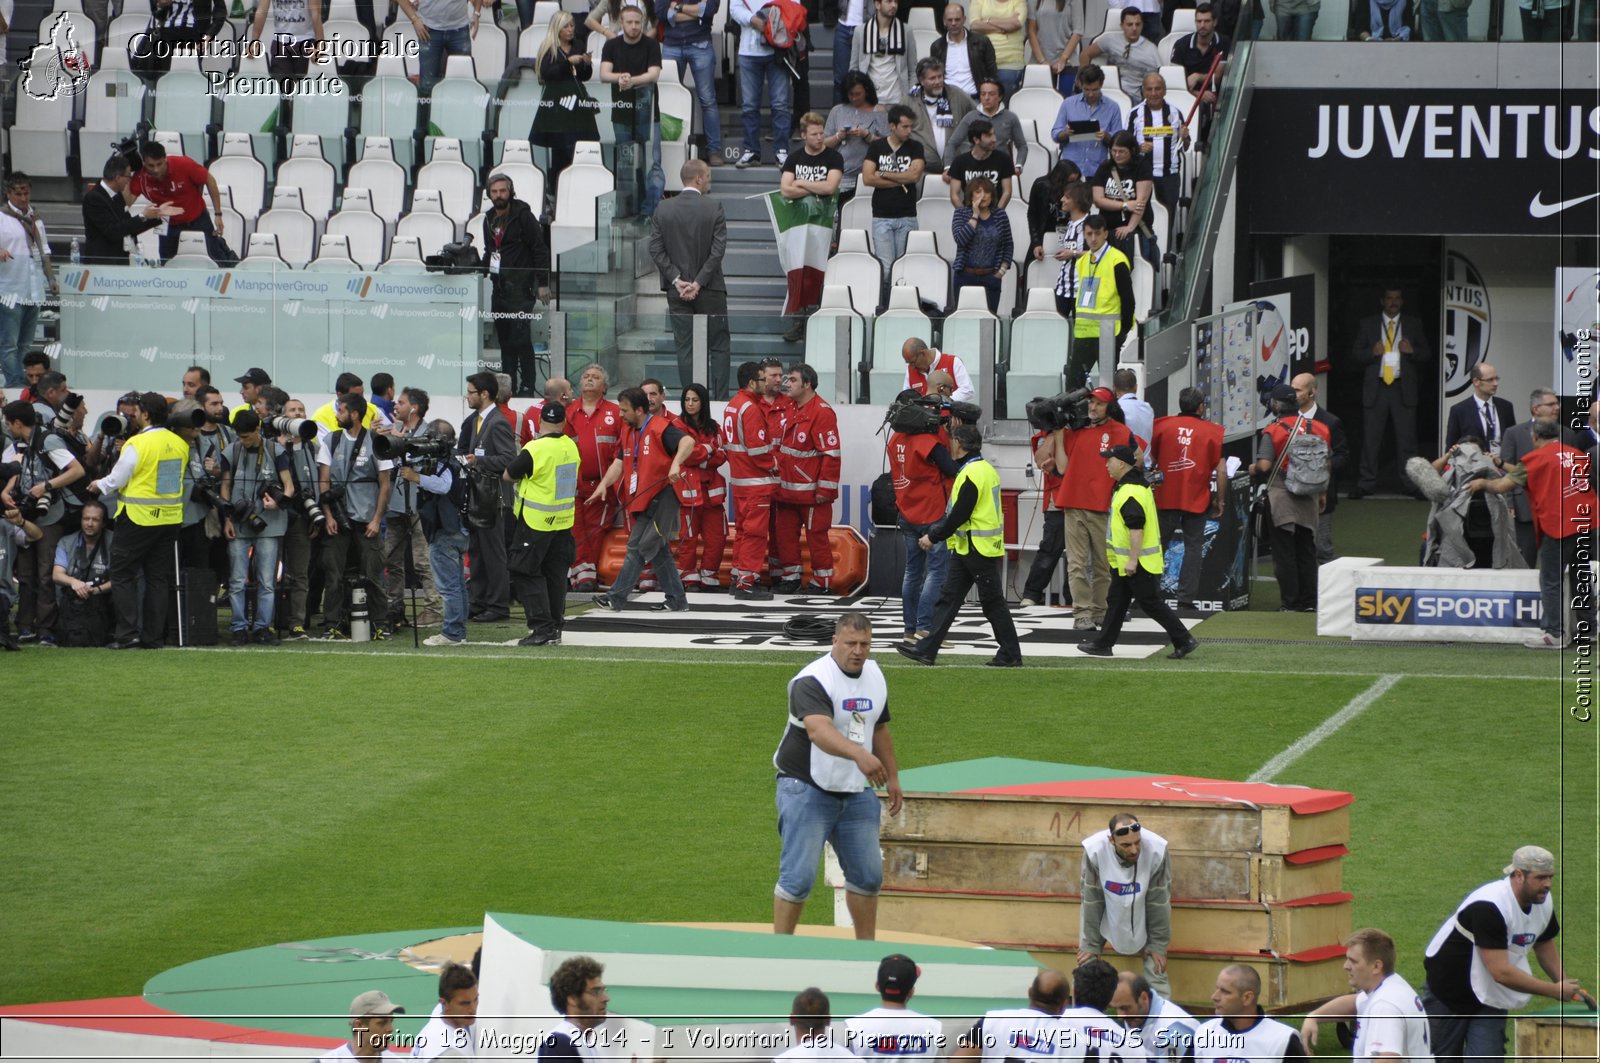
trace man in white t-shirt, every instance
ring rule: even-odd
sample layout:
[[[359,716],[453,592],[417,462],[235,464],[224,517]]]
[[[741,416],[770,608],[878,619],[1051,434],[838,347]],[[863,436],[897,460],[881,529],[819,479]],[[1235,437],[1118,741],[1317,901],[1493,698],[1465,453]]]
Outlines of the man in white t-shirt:
[[[477,979],[470,968],[456,963],[447,963],[441,973],[439,983],[439,1006],[413,1043],[411,1055],[415,1060],[429,1060],[441,1058],[476,1058],[477,1043],[475,1022],[478,999]]]
[[[896,953],[885,957],[880,963],[875,985],[880,995],[880,1006],[846,1020],[845,1046],[855,1057],[879,1063],[932,1063],[942,1055],[945,1046],[941,1021],[907,1007],[921,970],[908,956]]]
[[[834,1061],[838,1063],[858,1063],[857,1058],[834,1038],[829,1028],[831,1024],[831,1004],[827,995],[819,988],[810,987],[797,994],[792,1004],[790,1022],[795,1045],[774,1058],[773,1063],[809,1063],[813,1061]]]
[[[394,1038],[394,1015],[404,1013],[403,1008],[396,1004],[381,990],[369,990],[355,997],[349,1009],[350,1036],[348,1041],[318,1058],[322,1060],[337,1061],[378,1060]]]
[[[1353,993],[1338,996],[1308,1014],[1301,1027],[1301,1037],[1308,1050],[1316,1046],[1319,1023],[1356,1019],[1352,1063],[1375,1063],[1384,1058],[1429,1063],[1433,1060],[1429,1037],[1428,1017],[1418,993],[1395,971],[1396,951],[1393,939],[1381,930],[1369,928],[1356,931],[1346,941],[1346,957],[1343,966]]]

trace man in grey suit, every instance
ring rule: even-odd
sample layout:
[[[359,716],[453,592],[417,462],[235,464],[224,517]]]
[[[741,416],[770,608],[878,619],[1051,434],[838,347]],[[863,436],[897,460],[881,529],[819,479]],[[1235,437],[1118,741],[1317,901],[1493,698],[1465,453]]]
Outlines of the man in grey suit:
[[[692,362],[693,315],[708,317],[708,386],[713,400],[727,399],[731,346],[727,317],[727,292],[721,264],[728,239],[723,209],[708,197],[711,180],[710,167],[700,159],[689,159],[680,171],[684,192],[661,203],[653,216],[649,252],[660,274],[662,289],[666,293],[674,338],[681,386],[694,381]]]
[[[1530,398],[1530,420],[1514,424],[1505,430],[1500,444],[1500,459],[1504,465],[1518,464],[1534,447],[1533,428],[1536,423],[1558,421],[1562,412],[1559,396],[1551,388],[1541,387],[1532,391]],[[1523,567],[1533,567],[1537,557],[1537,550],[1532,513],[1526,490],[1518,487],[1512,493],[1517,544],[1524,561]],[[1581,449],[1587,449],[1587,442],[1578,440],[1564,426],[1559,441]]]
[[[499,480],[517,454],[515,429],[497,407],[498,385],[494,372],[478,372],[466,378],[466,400],[471,412],[461,424],[456,451],[463,463],[476,473],[487,473]],[[500,623],[509,619],[510,583],[505,539],[498,522],[508,504],[511,484],[501,480],[501,506],[497,510],[496,525],[487,528],[469,527],[470,566],[469,595],[470,621],[483,623]]]
[[[1420,379],[1426,372],[1432,353],[1419,318],[1403,314],[1403,293],[1397,285],[1385,289],[1380,300],[1381,313],[1361,320],[1352,350],[1353,362],[1363,369],[1363,404],[1365,416],[1359,483],[1349,494],[1352,499],[1372,494],[1376,489],[1386,426],[1392,423],[1396,444],[1396,461],[1403,478],[1404,461],[1417,454],[1416,416]],[[1408,486],[1406,492],[1415,495],[1417,490]]]

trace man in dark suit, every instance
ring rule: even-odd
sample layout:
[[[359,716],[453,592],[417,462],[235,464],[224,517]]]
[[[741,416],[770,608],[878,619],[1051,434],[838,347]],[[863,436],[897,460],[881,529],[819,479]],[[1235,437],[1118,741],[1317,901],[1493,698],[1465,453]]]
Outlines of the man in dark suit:
[[[466,378],[466,400],[471,411],[461,425],[456,452],[471,472],[491,474],[498,481],[516,456],[515,429],[496,406],[498,386],[494,373],[478,372]],[[496,525],[486,528],[470,527],[470,618],[473,622],[498,623],[509,619],[510,587],[505,538],[499,525],[500,515],[510,503],[510,482],[500,481],[501,504],[497,509]]]
[[[1337,492],[1334,488],[1341,473],[1348,467],[1349,453],[1347,436],[1341,419],[1316,403],[1317,378],[1311,373],[1301,373],[1290,380],[1297,397],[1300,414],[1327,426],[1330,438],[1329,457],[1330,489],[1327,493],[1326,503],[1320,514],[1315,537],[1317,563],[1321,564],[1335,559],[1332,534],[1332,518],[1336,506]]]
[[[1471,368],[1472,393],[1453,406],[1449,411],[1444,445],[1448,448],[1464,437],[1473,436],[1483,439],[1493,457],[1499,457],[1505,432],[1515,423],[1514,407],[1511,402],[1496,396],[1500,379],[1497,369],[1488,363],[1480,362]]]
[[[125,264],[129,261],[123,240],[158,227],[164,219],[181,212],[175,205],[149,206],[138,216],[127,213],[123,194],[131,180],[131,167],[122,155],[112,155],[103,168],[103,181],[85,193],[82,205],[86,239],[81,253],[84,263],[110,263]]]
[[[1392,424],[1395,436],[1397,465],[1403,470],[1405,460],[1417,454],[1416,414],[1420,379],[1432,354],[1419,319],[1412,315],[1403,315],[1403,293],[1397,285],[1386,288],[1380,300],[1381,313],[1361,320],[1352,351],[1354,363],[1363,369],[1364,438],[1358,485],[1349,495],[1357,499],[1375,491],[1386,426]]]
[[[710,168],[703,160],[689,159],[680,171],[684,192],[659,204],[653,217],[649,251],[660,274],[662,289],[667,295],[681,383],[693,382],[693,316],[702,314],[708,318],[708,385],[713,400],[726,400],[731,351],[727,314],[727,292],[721,264],[728,239],[722,206],[709,199]]]

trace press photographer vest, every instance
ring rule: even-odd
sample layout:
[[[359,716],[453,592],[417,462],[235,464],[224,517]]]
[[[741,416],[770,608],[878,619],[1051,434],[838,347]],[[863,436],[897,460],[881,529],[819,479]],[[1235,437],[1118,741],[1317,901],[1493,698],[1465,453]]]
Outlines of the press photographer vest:
[[[887,706],[887,685],[879,666],[870,659],[864,662],[860,676],[852,677],[844,673],[830,653],[819,658],[795,676],[788,685],[791,691],[795,683],[807,677],[817,680],[828,695],[833,705],[832,723],[846,739],[872,753],[874,728]],[[809,767],[813,783],[820,789],[834,793],[858,793],[870,784],[853,760],[824,752],[814,743],[810,743]],[[805,722],[790,714],[787,725],[805,731]],[[777,766],[777,753],[773,764]]]
[[[463,514],[466,503],[466,478],[463,468],[453,455],[439,469],[441,475],[447,471],[451,478],[449,490],[444,495],[420,489],[416,505],[425,538],[431,540],[441,532],[448,534],[459,534],[464,532]]]
[[[552,532],[571,528],[574,524],[580,455],[576,444],[572,438],[563,434],[537,436],[522,448],[532,461],[532,473],[516,483],[515,510],[531,529],[542,532]]]
[[[392,486],[385,513],[392,515],[402,515],[409,512],[416,513],[425,493],[419,485],[402,479],[397,472],[392,479]],[[414,429],[407,429],[401,426],[400,436],[407,438],[425,435],[428,429],[426,421],[420,421]]]
[[[266,522],[266,528],[259,533],[252,532],[239,520],[234,521],[235,533],[238,538],[270,538],[282,536],[287,530],[288,519],[287,508],[268,511],[262,505],[261,496],[263,487],[269,484],[281,487],[276,467],[280,449],[275,444],[263,439],[260,447],[253,452],[236,440],[228,449],[225,456],[232,471],[232,483],[229,498],[236,503],[247,498],[253,500],[253,511]]]
[[[132,522],[144,526],[180,525],[183,520],[186,472],[191,448],[181,437],[164,428],[152,428],[142,432],[129,442],[136,448],[137,463],[130,479],[119,495],[118,516],[126,514]]]
[[[183,526],[188,527],[205,520],[211,510],[205,503],[196,501],[191,497],[193,485],[205,476],[204,461],[208,458],[218,459],[219,466],[225,452],[225,448],[231,441],[225,433],[226,429],[219,428],[215,433],[198,432],[188,449],[184,498]],[[219,471],[215,477],[219,485],[223,474]]]
[[[1529,994],[1512,990],[1498,983],[1482,961],[1481,953],[1472,937],[1456,920],[1460,912],[1470,905],[1482,901],[1492,903],[1499,911],[1504,921],[1507,933],[1505,950],[1508,962],[1525,974],[1532,976],[1527,954],[1549,923],[1554,909],[1550,895],[1524,912],[1518,902],[1508,877],[1481,886],[1464,898],[1454,913],[1444,921],[1425,950],[1425,956],[1430,958],[1437,954],[1453,931],[1473,943],[1469,973],[1470,985],[1478,1000],[1487,1007],[1515,1010],[1527,1004],[1531,998]],[[1548,444],[1540,451],[1552,449],[1558,444]]]
[[[1146,828],[1141,833],[1142,842],[1138,859],[1131,871],[1123,867],[1117,854],[1109,830],[1102,830],[1082,840],[1086,860],[1091,860],[1096,870],[1105,901],[1100,928],[1102,937],[1119,955],[1135,956],[1147,945],[1148,935],[1145,905],[1151,877],[1166,853],[1167,844],[1165,839]]]
[[[998,557],[1003,553],[1003,527],[1000,482],[997,471],[982,457],[974,457],[963,465],[952,485],[950,497],[953,504],[960,496],[963,485],[971,481],[977,489],[977,501],[970,516],[947,540],[948,547],[957,554],[966,555],[970,544],[981,556]]]
[[[369,523],[376,514],[379,491],[377,458],[368,431],[363,427],[353,442],[342,429],[330,436],[328,443],[330,454],[330,484],[342,485],[346,491],[344,505],[351,520]]]
[[[65,571],[72,578],[88,582],[109,577],[110,561],[110,530],[103,530],[93,549],[87,549],[82,532],[74,533]]]
[[[1124,483],[1117,486],[1112,498],[1106,540],[1108,562],[1113,572],[1122,573],[1131,550],[1131,533],[1121,514],[1121,507],[1130,499],[1136,499],[1144,513],[1145,520],[1138,564],[1144,571],[1159,575],[1163,572],[1163,558],[1159,532],[1159,523],[1153,493],[1149,485]]]
[[[25,494],[38,484],[45,483],[64,470],[52,469],[43,444],[55,433],[48,433],[41,427],[35,427],[33,435],[28,444],[20,448],[18,453],[21,467],[17,491],[19,496]],[[66,491],[46,488],[52,492],[53,500],[51,505],[41,518],[35,519],[34,523],[42,528],[57,525],[66,514],[68,495]]]

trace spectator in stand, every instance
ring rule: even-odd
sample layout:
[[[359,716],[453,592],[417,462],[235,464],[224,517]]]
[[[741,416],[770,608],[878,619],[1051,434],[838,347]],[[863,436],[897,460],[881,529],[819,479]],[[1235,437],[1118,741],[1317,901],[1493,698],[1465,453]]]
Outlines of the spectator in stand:
[[[1422,40],[1428,42],[1462,42],[1468,40],[1468,10],[1472,0],[1420,0],[1418,7],[1419,27]],[[1594,40],[1593,34],[1586,34],[1583,39]]]
[[[577,142],[598,140],[596,117],[598,105],[589,95],[583,84],[592,78],[593,68],[590,56],[574,44],[575,28],[571,14],[557,10],[552,16],[543,42],[536,56],[536,70],[543,89],[530,134],[531,142],[550,149],[547,197],[553,201],[561,173],[572,163]]]
[[[1411,36],[1411,27],[1404,22],[1405,0],[1369,0],[1369,30],[1360,34],[1361,40],[1373,42],[1394,41],[1409,41]]]
[[[1053,258],[1061,263],[1055,288],[1058,311],[1067,316],[1070,311],[1064,306],[1069,290],[1069,277],[1073,272],[1073,265],[1088,248],[1084,230],[1092,205],[1092,190],[1087,184],[1077,182],[1067,186],[1062,198],[1066,222],[1056,230],[1060,239]]]
[[[967,183],[966,206],[956,208],[951,226],[958,250],[952,266],[957,297],[963,287],[980,286],[985,289],[990,312],[997,313],[1004,275],[1012,266],[1013,247],[1009,219],[1004,212],[994,208],[995,193],[993,184],[986,178],[978,177]]]
[[[993,81],[998,84],[998,70],[994,47],[987,36],[971,33],[967,27],[965,10],[958,2],[945,5],[943,17],[946,32],[930,45],[929,56],[944,64],[948,84],[965,92],[976,99],[984,81]]]
[[[220,4],[203,13],[200,6],[187,0],[155,0],[150,20],[145,31],[134,35],[128,45],[130,68],[142,74],[158,76],[169,71],[174,48],[194,48],[204,39],[213,36],[226,19],[228,9]],[[106,5],[102,0],[99,6],[104,10]],[[91,5],[85,4],[86,14]]]
[[[873,245],[887,278],[894,263],[905,251],[909,232],[917,227],[916,208],[925,162],[924,145],[912,136],[915,119],[912,107],[897,104],[888,111],[889,131],[885,138],[872,144],[863,163],[862,182],[872,190]]]
[[[1033,62],[1049,66],[1058,92],[1065,97],[1071,93],[1076,77],[1076,56],[1081,46],[1083,29],[1081,22],[1083,11],[1077,3],[1066,0],[1031,0],[1027,29],[1028,48]]]
[[[1026,22],[1028,15],[1027,0],[971,0],[971,30],[988,38],[993,48],[998,75],[1008,100],[1020,85],[1026,61]]]
[[[1074,338],[1067,368],[1066,385],[1069,389],[1083,386],[1086,379],[1095,382],[1110,380],[1123,339],[1134,324],[1134,295],[1129,261],[1122,253],[1109,245],[1106,220],[1099,215],[1089,217],[1083,224],[1086,252],[1069,262],[1066,275],[1057,286],[1057,302],[1060,313],[1074,320]],[[1109,349],[1101,349],[1101,324],[1108,320],[1114,333]]]
[[[270,37],[271,47],[267,56],[268,72],[287,92],[289,83],[306,76],[311,59],[321,48],[325,38],[320,4],[299,0],[263,0],[256,6],[255,16],[250,29],[248,47],[258,55],[269,14],[272,20]],[[373,29],[370,12],[366,23],[369,33]],[[420,29],[421,23],[413,14],[413,25]],[[146,153],[146,173],[150,156]],[[171,257],[163,251],[163,258]]]
[[[1277,23],[1277,40],[1310,41],[1320,10],[1321,0],[1267,0]],[[1540,3],[1544,0],[1531,0],[1532,3]]]
[[[906,102],[914,83],[917,58],[911,30],[897,18],[898,0],[874,0],[874,17],[854,33],[850,51],[849,69],[867,74],[871,78],[879,100],[886,106]]]
[[[1002,87],[997,79],[985,78],[979,85],[977,96],[980,106],[960,121],[946,140],[944,148],[944,162],[948,167],[961,152],[969,149],[972,124],[979,121],[989,122],[996,137],[996,149],[1008,155],[1013,162],[1013,174],[1020,174],[1028,153],[1030,137],[1015,114],[1004,106]]]
[[[856,32],[870,20],[872,13],[869,0],[836,0],[837,12],[837,21],[830,24],[834,31],[832,50],[833,79],[835,87],[833,102],[835,106],[848,100],[845,78],[849,70],[849,60]]]
[[[159,237],[159,254],[163,262],[176,254],[180,232],[191,231],[205,233],[208,253],[215,259],[228,258],[218,246],[225,234],[219,185],[206,169],[194,160],[182,155],[169,157],[160,142],[150,141],[141,147],[144,168],[135,175],[123,191],[124,203],[131,206],[140,194],[158,206],[171,203],[181,208],[181,213],[167,215],[167,231]],[[213,206],[213,215],[207,215],[201,195],[202,187],[208,192]]]
[[[638,152],[650,148],[650,159],[635,163],[619,162],[619,168],[639,172],[642,180],[640,214],[652,216],[665,188],[655,86],[661,74],[662,57],[660,45],[655,38],[644,34],[645,16],[641,8],[629,6],[621,14],[622,33],[605,42],[600,65],[600,79],[613,85],[613,126],[617,145],[628,145]]]
[[[680,402],[681,415],[678,419],[685,432],[695,440],[694,448],[682,469],[683,476],[678,485],[681,519],[679,539],[675,551],[675,560],[685,588],[712,591],[721,590],[720,571],[726,540],[726,480],[718,470],[727,460],[722,451],[721,428],[710,413],[710,394],[703,384],[691,383],[683,389]]]
[[[629,7],[644,11],[639,0],[595,0],[584,22],[586,49],[593,55],[598,53],[605,43],[622,35],[622,16]]]
[[[411,23],[422,50],[419,59],[419,94],[426,97],[444,74],[449,55],[471,56],[471,40],[476,34],[485,0],[397,0],[400,10]]]
[[[729,21],[741,27],[738,57],[739,87],[743,133],[742,151],[737,162],[739,169],[761,164],[761,136],[760,105],[764,85],[770,110],[776,164],[781,167],[786,160],[792,128],[791,81],[789,73],[765,38],[762,0],[729,0]]]
[[[1099,67],[1091,63],[1082,67],[1078,74],[1079,93],[1063,101],[1051,130],[1052,140],[1061,145],[1061,160],[1073,162],[1082,174],[1095,174],[1107,158],[1110,138],[1123,129],[1122,119],[1119,109],[1103,96],[1104,73]],[[1075,123],[1085,130],[1074,134],[1071,126]],[[1093,130],[1087,128],[1087,123],[1095,123]]]
[[[711,30],[721,0],[702,0],[698,3],[679,0],[655,0],[656,21],[665,27],[661,47],[662,60],[676,62],[680,83],[686,66],[691,70],[695,94],[700,108],[704,133],[706,160],[712,167],[726,164],[722,152],[720,122],[716,94],[716,65]]]
[[[1199,3],[1195,9],[1195,30],[1177,40],[1171,54],[1171,61],[1183,67],[1188,91],[1209,108],[1216,102],[1215,82],[1206,88],[1207,77],[1217,59],[1226,57],[1229,46],[1226,37],[1217,31],[1217,17],[1211,3]],[[1220,79],[1224,64],[1217,64],[1216,79]]]
[[[1036,179],[1028,192],[1029,260],[1043,261],[1043,238],[1048,231],[1062,232],[1068,223],[1066,192],[1070,185],[1080,183],[1082,175],[1074,162],[1057,162],[1050,172]]]
[[[1149,160],[1137,150],[1137,142],[1132,133],[1125,130],[1113,136],[1108,159],[1095,174],[1091,182],[1095,204],[1111,232],[1111,244],[1131,260],[1135,253],[1135,237],[1147,249],[1144,257],[1153,257],[1148,251],[1151,235],[1148,219],[1148,205],[1153,189]]]
[[[888,135],[887,109],[878,102],[875,88],[867,75],[858,71],[848,71],[839,89],[846,100],[830,109],[825,126],[824,144],[838,151],[842,157],[843,169],[839,192],[841,206],[855,197],[863,163],[870,145]]]
[[[13,171],[5,180],[4,201],[0,203],[0,386],[19,386],[23,380],[23,356],[30,348],[37,330],[39,315],[46,301],[59,298],[58,285],[53,275],[48,238],[42,221],[31,206],[31,178],[20,171]]]
[[[1136,7],[1125,7],[1122,12],[1119,30],[1106,31],[1084,50],[1084,62],[1091,62],[1103,55],[1118,68],[1121,92],[1131,100],[1141,99],[1144,76],[1152,72],[1158,72],[1162,63],[1156,44],[1142,34],[1145,17]]]
[[[1128,130],[1136,140],[1141,157],[1147,160],[1155,198],[1170,211],[1176,208],[1179,191],[1179,153],[1188,149],[1190,139],[1182,112],[1166,102],[1167,85],[1161,72],[1146,74],[1143,83],[1143,102],[1135,105],[1129,113]]]
[[[944,176],[953,206],[960,207],[965,201],[965,194],[970,183],[977,178],[985,178],[995,187],[997,199],[989,209],[1003,212],[1011,197],[1014,167],[1009,156],[997,150],[995,133],[987,121],[979,120],[969,126],[972,133],[972,150],[956,157],[950,164]]]
[[[1228,484],[1227,461],[1222,452],[1223,426],[1206,419],[1207,405],[1203,391],[1189,386],[1179,393],[1179,414],[1155,420],[1149,448],[1150,464],[1165,477],[1154,489],[1163,549],[1170,551],[1174,542],[1181,542],[1183,552],[1177,587],[1177,601],[1180,607],[1192,607],[1197,598],[1203,559],[1203,545],[1206,520],[1220,516]]]
[[[801,150],[792,153],[784,165],[780,181],[780,195],[787,200],[800,200],[809,197],[826,198],[836,194],[843,177],[843,159],[839,152],[825,146],[825,118],[816,112],[808,112],[799,121],[802,138]],[[823,277],[817,271],[803,271],[797,291],[791,292],[790,300],[797,310],[791,327],[784,337],[787,342],[799,342],[804,339],[806,316],[815,310],[820,301]]]
[[[917,68],[919,83],[913,94],[923,105],[919,107],[914,101],[910,104],[914,117],[914,135],[923,146],[927,173],[942,173],[946,149],[956,127],[975,110],[970,96],[962,92],[952,92],[945,84],[942,64],[930,57],[921,61]]]

